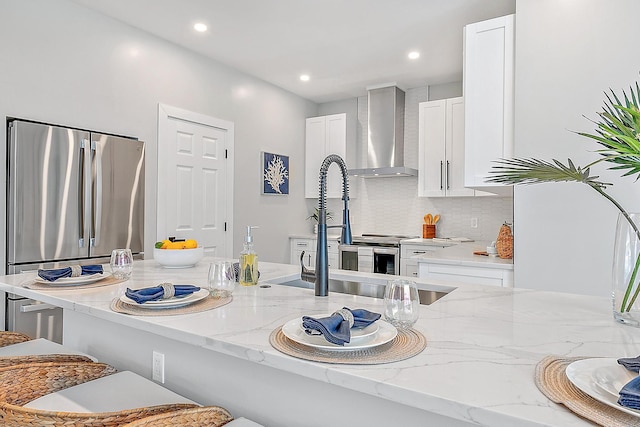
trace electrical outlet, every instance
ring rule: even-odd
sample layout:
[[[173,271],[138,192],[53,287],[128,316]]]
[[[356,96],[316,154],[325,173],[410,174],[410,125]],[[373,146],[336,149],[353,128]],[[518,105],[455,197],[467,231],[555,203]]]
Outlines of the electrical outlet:
[[[164,377],[164,354],[154,351],[153,351],[152,374],[152,379],[164,385],[165,378]]]
[[[476,217],[472,218],[471,219],[471,228],[478,228],[478,218],[474,218]]]

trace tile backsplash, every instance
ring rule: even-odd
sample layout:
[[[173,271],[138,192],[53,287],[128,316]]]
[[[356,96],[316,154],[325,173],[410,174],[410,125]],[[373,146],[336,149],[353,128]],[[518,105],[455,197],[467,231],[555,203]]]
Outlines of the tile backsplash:
[[[390,178],[350,178],[354,181],[350,204],[353,234],[372,233],[397,234],[421,236],[423,217],[426,213],[440,214],[441,218],[437,225],[437,237],[466,237],[474,239],[491,241],[496,239],[500,227],[505,221],[513,223],[513,198],[493,196],[449,198],[429,198],[417,197],[418,187],[417,177],[394,177]],[[418,169],[418,103],[429,100],[429,87],[422,87],[407,90],[405,104],[405,145],[404,150],[405,166]],[[361,167],[366,164],[367,106],[367,97],[358,97],[357,154],[360,164],[349,167]],[[341,212],[342,206],[340,200],[331,200],[328,205],[329,209],[337,213]],[[473,219],[477,220],[477,228],[471,227]]]

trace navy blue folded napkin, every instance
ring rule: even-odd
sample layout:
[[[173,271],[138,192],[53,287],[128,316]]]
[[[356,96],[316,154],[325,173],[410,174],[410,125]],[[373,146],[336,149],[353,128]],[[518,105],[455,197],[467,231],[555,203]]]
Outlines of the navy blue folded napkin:
[[[303,316],[302,321],[302,325],[308,335],[322,335],[328,342],[342,346],[346,343],[350,343],[351,328],[363,328],[371,324],[379,319],[382,315],[363,309],[356,309],[352,310],[344,306],[343,309],[334,312],[331,316],[317,319],[309,316]]]
[[[233,267],[235,275],[235,281],[238,282],[239,280],[239,275],[240,271],[239,262],[238,264],[237,262],[233,264]],[[260,277],[260,273],[258,270],[258,278]]]
[[[185,296],[191,294],[200,290],[200,287],[192,285],[180,285],[162,284],[158,286],[145,288],[134,290],[127,288],[125,295],[139,304],[142,304],[149,301],[153,301],[171,298],[175,296]]]
[[[639,376],[628,382],[620,391],[619,394],[618,404],[628,408],[640,410],[640,376]]]
[[[62,278],[73,277],[77,277],[83,275],[90,275],[99,273],[103,274],[103,269],[102,265],[85,265],[81,266],[77,266],[55,269],[38,269],[38,276],[47,281],[51,281],[52,282]]]
[[[640,372],[640,356],[633,358],[621,358],[617,360],[618,363],[623,366],[628,370],[638,373]]]

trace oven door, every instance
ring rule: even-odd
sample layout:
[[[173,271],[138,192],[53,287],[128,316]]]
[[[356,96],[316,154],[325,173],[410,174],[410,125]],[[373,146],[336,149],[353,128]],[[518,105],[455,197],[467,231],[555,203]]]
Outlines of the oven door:
[[[340,244],[338,247],[339,251],[339,268],[343,270],[347,270],[358,271],[358,246],[352,245],[344,245]]]
[[[392,275],[399,275],[399,248],[395,247],[373,247],[373,273],[387,274]]]

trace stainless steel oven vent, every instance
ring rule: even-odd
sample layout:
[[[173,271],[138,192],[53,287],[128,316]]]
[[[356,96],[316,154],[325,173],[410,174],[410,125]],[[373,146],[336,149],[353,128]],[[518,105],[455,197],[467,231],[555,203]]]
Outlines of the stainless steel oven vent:
[[[362,169],[353,169],[348,171],[350,176],[371,177],[417,176],[417,170],[404,167],[404,131],[405,93],[395,85],[379,88],[368,90],[368,121],[367,144],[367,167]]]

